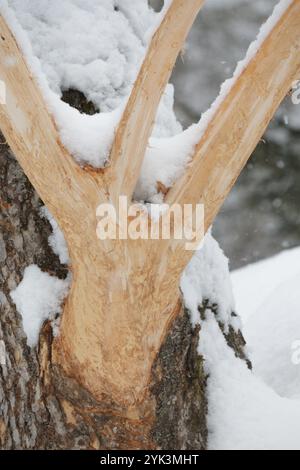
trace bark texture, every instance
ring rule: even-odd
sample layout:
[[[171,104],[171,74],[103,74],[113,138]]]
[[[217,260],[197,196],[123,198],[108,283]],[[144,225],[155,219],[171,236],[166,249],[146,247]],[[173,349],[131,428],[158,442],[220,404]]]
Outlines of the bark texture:
[[[62,266],[47,243],[52,228],[40,214],[42,203],[1,136],[0,155],[0,339],[5,343],[6,365],[0,365],[0,448],[5,449],[195,449],[205,450],[207,444],[207,416],[206,379],[204,368],[204,359],[196,353],[200,329],[192,329],[187,311],[183,307],[171,326],[168,334],[153,365],[151,385],[142,403],[129,410],[120,409],[112,402],[99,403],[75,381],[65,376],[62,370],[52,365],[51,352],[53,336],[50,324],[46,322],[41,333],[39,347],[31,350],[27,345],[21,318],[10,298],[10,293],[21,281],[25,268],[32,263],[51,274],[65,279],[68,267]],[[239,357],[245,358],[243,350],[244,340],[232,330],[226,339]],[[77,107],[84,109],[83,97],[73,91],[64,95],[71,98]],[[207,301],[200,309],[204,313],[208,307],[216,313],[216,308]]]

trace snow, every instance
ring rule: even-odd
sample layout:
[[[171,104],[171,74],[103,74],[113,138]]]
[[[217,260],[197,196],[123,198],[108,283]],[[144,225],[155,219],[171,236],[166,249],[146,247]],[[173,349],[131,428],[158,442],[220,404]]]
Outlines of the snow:
[[[107,161],[115,132],[146,51],[149,42],[171,1],[166,2],[163,11],[157,14],[149,7],[147,0],[121,1],[105,0],[101,3],[90,0],[54,0],[50,3],[46,0],[2,0],[0,6],[1,12],[10,26],[42,91],[50,112],[54,115],[62,142],[81,165],[87,163],[96,167],[103,167]],[[163,98],[158,114],[153,136],[168,137],[182,131],[172,111],[173,103],[173,86],[169,85]],[[102,111],[94,116],[85,115],[60,100],[62,91],[71,88],[77,88]]]
[[[157,198],[157,182],[163,183],[166,188],[170,188],[182,174],[183,170],[193,156],[194,149],[199,139],[198,127],[195,125],[180,134],[167,138],[150,138],[149,145],[143,163],[140,176],[134,194],[136,200],[152,202],[154,203],[163,202]]]
[[[203,113],[198,125],[199,127],[199,138],[203,136],[209,124],[214,117],[217,111],[232,89],[238,79],[242,74],[257,52],[265,40],[280,20],[282,16],[291,4],[293,0],[281,0],[276,6],[272,14],[261,28],[257,37],[250,45],[244,59],[238,63],[233,75],[233,77],[225,81],[222,85],[219,94],[208,110],[204,113]]]
[[[48,241],[54,253],[59,257],[61,264],[70,264],[70,260],[69,255],[67,244],[65,240],[64,235],[59,226],[57,222],[51,214],[49,210],[44,206],[41,210],[41,215],[47,219],[51,225],[52,229],[52,233],[49,238]]]
[[[184,132],[180,134],[170,137],[165,143],[150,139],[149,146],[144,162],[140,179],[137,188],[136,195],[137,199],[148,200],[155,203],[156,187],[156,182],[160,181],[167,187],[171,187],[189,162],[196,144],[200,140],[221,104],[225,99],[238,79],[257,52],[266,38],[270,33],[292,2],[292,0],[281,0],[274,9],[273,13],[262,27],[256,39],[250,46],[244,59],[238,63],[232,78],[225,81],[222,86],[219,94],[211,106],[202,116],[198,124],[193,125]],[[230,7],[237,2],[227,2]],[[220,6],[219,2],[215,2],[215,6]]]
[[[22,317],[24,330],[27,336],[27,343],[31,348],[37,345],[40,329],[43,323],[48,319],[55,320],[56,315],[60,313],[61,309],[61,305],[68,292],[70,280],[61,280],[41,271],[39,267],[35,265],[31,265],[26,268],[24,274],[23,279],[14,291],[11,292],[11,297],[18,311]]]
[[[271,297],[280,287],[280,285],[285,283],[297,277],[300,272],[300,248],[296,248],[291,250],[285,251],[267,260],[259,262],[236,271],[231,274],[234,296],[236,303],[236,307],[245,325],[253,313],[260,309],[267,299]]]
[[[239,450],[277,450],[300,449],[300,408],[299,404],[300,370],[300,317],[299,313],[300,297],[299,287],[300,277],[300,249],[294,249],[283,253],[275,257],[234,272],[232,276],[234,290],[238,295],[238,310],[241,314],[244,325],[243,330],[253,366],[253,373],[249,370],[244,362],[236,358],[233,352],[228,346],[213,314],[208,311],[206,320],[201,323],[201,332],[199,344],[199,353],[205,357],[205,365],[208,375],[208,395],[209,409],[208,420],[210,449]]]
[[[87,163],[96,167],[103,167],[107,161],[116,129],[146,51],[149,41],[170,4],[170,0],[165,3],[162,12],[156,13],[150,8],[146,0],[124,1],[115,2],[108,0],[99,3],[92,0],[53,0],[50,5],[46,0],[2,0],[1,10],[14,32],[58,125],[62,141],[79,163]],[[145,158],[135,195],[138,200],[153,202],[157,200],[157,180],[169,187],[174,183],[189,162],[196,144],[200,139],[221,102],[225,99],[231,88],[270,31],[290,4],[292,0],[282,0],[275,9],[273,15],[262,28],[257,39],[250,47],[245,60],[239,63],[232,79],[223,84],[220,94],[210,109],[202,115],[200,122],[183,133],[172,111],[174,98],[172,85],[168,86],[159,109],[155,127]],[[62,89],[75,88],[81,91],[102,111],[94,116],[84,115],[60,100]]]
[[[289,398],[300,397],[300,377],[299,368],[292,362],[293,347],[300,338],[300,294],[299,290],[300,276],[300,248],[295,249],[284,252],[268,260],[257,263],[232,273],[233,288],[236,293],[238,308],[244,324],[244,334],[247,341],[250,358],[253,364],[255,373],[260,377],[281,396]]]
[[[204,301],[209,300],[211,304],[218,305],[218,320],[224,324],[226,330],[230,324],[234,324],[231,315],[235,306],[229,274],[228,260],[216,241],[209,232],[205,238],[203,245],[196,253],[182,275],[181,284],[181,288],[185,301],[185,306],[190,310],[193,327],[197,324],[201,323],[198,307],[203,304]],[[234,326],[240,328],[240,324],[237,319]]]
[[[156,185],[157,181],[162,182],[167,188],[173,185],[189,162],[192,156],[195,146],[204,134],[209,124],[215,115],[221,104],[226,98],[236,82],[263,43],[266,38],[278,22],[291,3],[291,0],[281,0],[279,4],[275,7],[273,13],[267,21],[261,28],[256,40],[251,44],[244,60],[240,61],[237,66],[232,78],[225,81],[222,86],[219,94],[211,106],[201,117],[199,123],[192,125],[185,131],[169,138],[164,141],[155,139],[150,139],[149,145],[143,165],[141,175],[136,190],[136,198],[153,202],[157,202],[156,195]],[[234,3],[238,3],[232,1],[225,5],[232,7]],[[219,2],[215,2],[215,7],[220,6]]]
[[[231,312],[236,310],[230,281],[228,277],[228,263],[216,241],[208,234],[201,250],[196,253],[182,277],[181,286],[186,306],[190,311],[193,325],[201,324],[198,352],[205,358],[205,369],[208,376],[208,414],[209,446],[210,450],[257,450],[300,449],[300,406],[296,399],[300,397],[299,391],[300,381],[300,356],[297,365],[291,360],[296,347],[300,350],[300,334],[300,317],[299,313],[300,293],[298,288],[300,279],[300,262],[292,273],[290,266],[300,261],[300,249],[292,250],[272,259],[233,273],[235,291],[239,292],[239,298],[237,312],[241,311],[244,322],[250,309],[255,309],[256,304],[261,306],[256,315],[251,316],[243,331],[249,344],[250,357],[254,366],[253,373],[248,369],[246,363],[236,357],[232,349],[228,345],[219,327],[220,320],[227,326],[231,324],[235,329],[242,328],[239,319],[231,316]],[[217,316],[207,309],[205,320],[201,319],[198,308],[206,298],[218,305],[219,311]],[[238,283],[238,275],[242,275],[242,282]],[[286,279],[280,287],[280,280]],[[245,289],[239,291],[241,284]]]
[[[244,333],[247,340],[251,360],[253,364],[255,374],[258,376],[281,396],[289,398],[296,398],[300,399],[300,365],[296,364],[292,361],[293,347],[297,347],[297,343],[300,339],[300,295],[299,291],[300,279],[300,264],[299,267],[299,274],[293,278],[280,284],[249,319],[244,329]]]
[[[132,2],[118,2],[119,11],[115,13],[112,0],[100,3],[70,0],[52,2],[50,6],[46,1],[31,1],[9,0],[10,9],[2,7],[3,11],[17,38],[35,75],[58,125],[62,141],[76,159],[81,163],[87,163],[96,167],[103,167],[107,160],[116,129],[147,46],[146,35],[150,38],[169,5],[170,1],[166,2],[163,10],[158,15],[149,9],[146,2],[138,0],[136,9],[132,9]],[[172,85],[168,85],[162,98],[158,111],[152,138],[151,138],[135,193],[135,199],[150,202],[156,202],[158,180],[168,188],[178,179],[193,153],[194,148],[199,138],[198,127],[194,126],[181,134],[182,129],[173,112],[174,90]],[[102,112],[92,116],[84,115],[60,100],[62,90],[74,87],[84,93]],[[85,26],[81,28],[82,17],[85,19]],[[99,38],[99,28],[101,28],[101,42]],[[120,83],[115,83],[117,75]]]
[[[103,112],[108,112],[117,108],[130,92],[132,84],[135,78],[137,69],[144,55],[146,43],[144,39],[145,32],[153,24],[156,14],[147,7],[147,2],[138,0],[128,2],[123,0],[119,1],[69,0],[8,0],[9,5],[15,13],[18,20],[28,35],[32,46],[34,55],[40,59],[42,69],[47,78],[51,90],[60,95],[63,89],[75,88],[83,92]],[[115,6],[120,10],[115,12]]]
[[[237,312],[241,311],[244,323],[250,311],[254,312],[257,305],[261,306],[255,315],[251,315],[243,331],[249,344],[248,348],[254,368],[253,373],[248,369],[245,362],[237,358],[228,345],[219,327],[219,320],[226,325],[232,324],[236,329],[241,327],[239,320],[231,317],[235,305],[228,273],[228,264],[216,241],[208,233],[202,248],[193,258],[182,277],[181,286],[186,306],[190,311],[193,325],[200,323],[201,328],[198,351],[205,359],[205,368],[208,375],[208,414],[209,446],[210,450],[235,450],[300,449],[300,408],[296,399],[299,398],[300,376],[299,372],[300,360],[296,364],[291,361],[296,348],[300,349],[300,334],[300,317],[299,313],[300,293],[298,288],[300,279],[300,265],[291,272],[290,266],[300,261],[300,249],[292,250],[272,259],[233,273],[234,290],[239,293]],[[198,307],[206,298],[220,307],[217,316],[207,309],[205,321],[199,317]],[[238,281],[238,276],[242,276],[242,281]],[[280,286],[280,279],[285,280]]]
[[[206,370],[209,375],[208,382],[208,397],[209,409],[208,414],[209,450],[300,450],[300,407],[297,401],[281,397],[250,371],[242,360],[236,358],[232,350],[228,347],[213,315],[208,312],[207,319],[201,326],[201,339],[199,345],[199,353],[205,357],[205,364]]]

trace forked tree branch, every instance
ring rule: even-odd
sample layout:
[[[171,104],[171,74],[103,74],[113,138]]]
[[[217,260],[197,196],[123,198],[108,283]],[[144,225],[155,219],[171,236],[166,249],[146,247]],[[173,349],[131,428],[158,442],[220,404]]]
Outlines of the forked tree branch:
[[[8,142],[24,170],[42,198],[57,219],[67,239],[70,255],[73,278],[70,293],[64,306],[59,336],[53,344],[52,361],[62,367],[69,376],[74,378],[100,400],[105,397],[127,409],[128,405],[140,401],[147,391],[152,365],[171,321],[178,310],[179,290],[173,279],[165,276],[161,286],[156,283],[158,265],[149,252],[149,244],[123,240],[112,240],[100,241],[96,235],[97,220],[96,209],[103,198],[107,203],[106,192],[112,189],[116,199],[120,193],[131,195],[136,181],[157,107],[180,48],[195,16],[203,2],[199,0],[173,0],[162,25],[154,37],[116,138],[114,149],[120,148],[126,150],[125,154],[116,153],[111,166],[104,171],[104,177],[99,178],[89,169],[85,171],[78,166],[61,144],[55,125],[47,110],[40,91],[31,76],[29,70],[12,34],[2,18],[0,25],[2,39],[0,43],[0,78],[6,82],[8,90],[7,104],[1,107],[0,126]],[[138,141],[142,141],[141,147],[135,148]],[[115,183],[111,189],[110,178]],[[11,68],[5,66],[14,63]]]
[[[0,78],[7,84],[7,104],[0,107],[0,126],[9,144],[29,178],[60,224],[68,241],[72,265],[73,279],[71,291],[64,308],[59,336],[53,344],[52,361],[83,385],[100,401],[115,402],[126,416],[139,416],[138,409],[128,409],[142,401],[148,390],[153,363],[172,321],[177,314],[180,297],[178,286],[180,274],[192,255],[181,241],[158,241],[158,253],[150,254],[154,242],[123,240],[102,242],[96,238],[96,208],[107,190],[114,203],[120,194],[131,197],[137,180],[158,105],[179,51],[195,16],[202,4],[203,0],[173,0],[164,20],[154,36],[116,136],[111,155],[111,164],[104,172],[104,178],[100,180],[89,170],[85,171],[78,166],[60,143],[57,130],[13,36],[4,20],[0,16]],[[225,198],[282,100],[300,71],[300,1],[294,0],[263,43],[216,111],[197,147],[192,161],[182,178],[176,183],[167,196],[167,203],[192,204],[205,203],[207,231]]]
[[[254,56],[234,83],[230,91],[217,108],[196,148],[194,156],[185,173],[171,189],[167,195],[166,202],[171,205],[177,203],[181,205],[203,203],[205,211],[205,232],[208,230],[235,182],[262,136],[280,104],[290,90],[293,80],[300,78],[300,0],[294,0],[275,26],[262,43]],[[192,254],[184,249],[184,243],[172,240],[169,245],[170,250],[169,254],[180,273],[184,269]]]
[[[160,100],[168,82],[178,55],[183,48],[184,42],[196,16],[205,0],[173,0],[161,24],[153,37],[143,64],[135,84],[123,116],[116,134],[110,157],[110,167],[108,171],[109,175],[111,199],[115,202],[118,195],[126,195],[130,201],[138,179],[150,135],[153,128],[155,118]]]

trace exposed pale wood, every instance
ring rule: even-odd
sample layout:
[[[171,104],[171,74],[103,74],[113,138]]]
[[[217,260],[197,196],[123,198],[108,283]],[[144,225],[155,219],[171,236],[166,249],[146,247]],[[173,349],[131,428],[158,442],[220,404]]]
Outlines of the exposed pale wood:
[[[127,195],[130,201],[136,185],[147,146],[149,137],[152,131],[159,102],[168,82],[177,57],[182,49],[184,42],[197,14],[203,5],[204,0],[173,0],[160,26],[154,35],[150,45],[144,62],[137,79],[115,137],[115,141],[112,148],[110,160],[111,167],[108,171],[108,177],[111,181],[111,199],[115,202],[119,195]]]
[[[82,212],[87,198],[95,203],[95,208],[102,199],[100,188],[98,184],[98,175],[89,174],[79,167],[71,156],[62,145],[53,119],[49,113],[41,93],[35,82],[17,43],[3,17],[0,14],[0,79],[6,84],[6,104],[0,107],[0,117],[1,129],[29,179],[45,203],[58,220],[64,230],[73,225],[78,219],[77,209]]]
[[[182,270],[192,253],[184,251],[181,244],[171,245],[161,243],[163,250],[172,252],[171,256],[162,256],[155,241],[114,241],[100,242],[96,236],[97,217],[96,210],[98,203],[106,200],[104,194],[115,201],[119,194],[131,195],[136,181],[158,103],[179,49],[191,23],[202,2],[197,0],[174,0],[163,24],[154,38],[116,138],[110,167],[105,170],[103,178],[90,170],[84,171],[75,163],[59,141],[57,131],[18,47],[4,20],[0,19],[1,36],[0,41],[0,78],[8,85],[8,103],[0,108],[0,127],[26,173],[43,199],[57,219],[66,237],[70,253],[73,277],[72,287],[64,309],[60,337],[55,341],[52,353],[53,362],[86,388],[99,402],[110,403],[117,413],[131,419],[139,420],[140,405],[148,389],[154,360],[169,329],[180,308],[179,280]],[[194,160],[184,177],[172,190],[168,196],[169,202],[194,203],[203,200],[207,206],[207,228],[264,130],[299,69],[300,5],[295,1],[271,34],[221,106],[198,146]],[[17,59],[12,69],[5,66],[8,57]]]
[[[62,201],[61,195],[53,188],[70,185],[79,177],[75,162],[62,146],[54,122],[49,113],[40,92],[33,79],[21,52],[15,40],[4,19],[0,15],[0,78],[6,83],[6,104],[0,107],[1,128],[10,146],[18,158],[25,172],[43,199],[51,208],[55,214]],[[72,192],[72,187],[65,195],[65,199],[69,198]]]
[[[100,400],[109,397],[110,401],[123,405],[127,413],[137,413],[130,410],[130,405],[140,401],[146,393],[154,360],[169,326],[180,307],[180,296],[177,284],[160,272],[161,284],[157,283],[157,259],[151,255],[151,243],[127,241],[115,241],[100,242],[96,236],[97,219],[96,212],[98,204],[104,200],[103,194],[108,194],[108,189],[96,174],[90,170],[84,171],[76,164],[60,143],[57,131],[17,44],[2,17],[0,27],[3,39],[0,45],[0,78],[8,84],[8,104],[1,107],[0,126],[17,158],[44,201],[57,219],[65,235],[70,252],[73,280],[70,294],[66,302],[62,319],[61,334],[54,346],[53,358],[69,375],[74,377]],[[12,56],[16,59],[13,67],[8,69],[5,65]],[[200,2],[192,2],[190,6],[191,19],[195,12],[194,5]],[[176,5],[182,9],[183,2],[175,1]],[[179,18],[173,13],[172,20]],[[173,48],[167,48],[170,55]]]
[[[166,203],[191,204],[203,203],[205,207],[205,231],[208,230],[235,182],[259,141],[280,104],[290,90],[293,81],[300,77],[300,4],[299,0],[294,0],[283,16],[264,41],[260,48],[235,83],[227,97],[220,104],[196,148],[194,156],[185,173],[169,192],[166,198]],[[179,270],[184,269],[192,254],[184,249],[183,242],[171,241],[171,248],[169,252],[169,262]]]
[[[68,380],[61,369],[56,367],[51,358],[52,329],[50,323],[45,324],[40,335],[39,348],[31,350],[26,346],[21,317],[15,310],[10,294],[14,282],[20,282],[25,267],[36,262],[45,270],[63,278],[68,268],[62,267],[48,244],[48,237],[51,233],[50,225],[40,216],[40,201],[12,154],[3,143],[0,147],[0,286],[1,293],[0,312],[0,339],[4,341],[6,353],[6,367],[0,366],[0,392],[1,400],[0,423],[0,449],[7,449],[117,449],[201,449],[206,447],[206,377],[203,361],[197,353],[198,339],[198,330],[192,329],[187,311],[182,311],[172,326],[153,366],[151,384],[144,404],[140,409],[139,419],[126,419],[108,403],[98,402],[80,386],[76,380]],[[231,344],[236,351],[234,340]],[[0,135],[1,143],[5,139]]]

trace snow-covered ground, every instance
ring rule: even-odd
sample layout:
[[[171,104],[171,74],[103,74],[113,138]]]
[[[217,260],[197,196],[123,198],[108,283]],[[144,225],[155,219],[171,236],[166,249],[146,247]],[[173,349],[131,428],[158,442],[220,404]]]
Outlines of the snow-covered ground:
[[[293,280],[300,274],[300,247],[295,249],[284,251],[276,256],[245,267],[236,271],[232,272],[231,277],[233,285],[233,290],[236,303],[236,308],[243,321],[244,325],[246,325],[251,316],[261,309],[264,303],[270,299],[284,284]],[[299,290],[299,312],[300,310],[300,288]]]
[[[232,281],[237,303],[237,309],[241,316],[244,325],[243,332],[248,345],[248,352],[253,365],[253,372],[249,371],[244,363],[235,357],[232,351],[226,347],[226,343],[217,326],[215,318],[211,316],[202,326],[202,337],[199,347],[200,352],[207,358],[206,366],[210,374],[209,383],[209,413],[210,449],[300,449],[300,288],[300,249],[294,249],[283,253],[269,260],[252,265],[232,273]]]
[[[254,372],[258,375],[280,395],[289,398],[300,398],[300,288],[300,247],[282,253],[272,258],[247,267],[232,273],[232,279],[237,307],[244,325],[243,331],[249,348],[249,354],[253,364]]]

